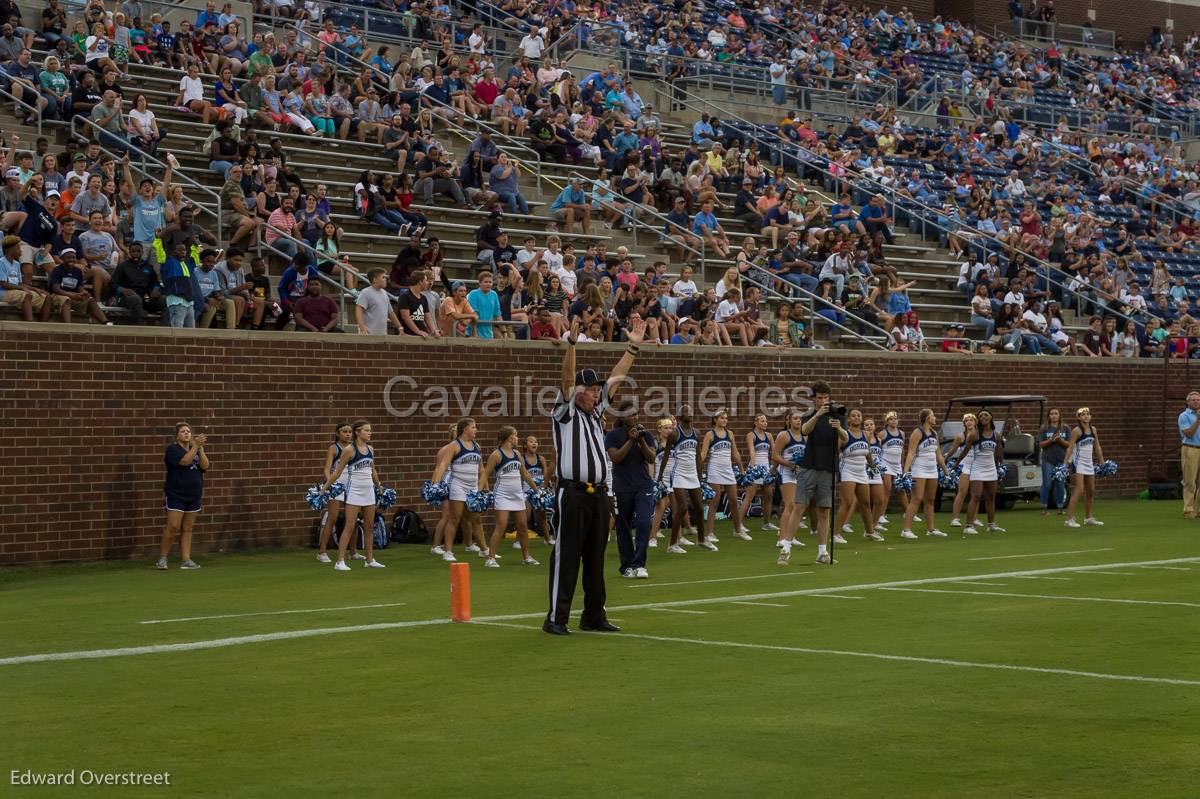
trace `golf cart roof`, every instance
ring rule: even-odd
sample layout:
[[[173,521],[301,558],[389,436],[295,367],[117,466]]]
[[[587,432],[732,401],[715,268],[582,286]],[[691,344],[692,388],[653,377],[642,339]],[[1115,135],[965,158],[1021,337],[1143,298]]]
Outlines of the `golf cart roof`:
[[[1007,405],[1026,402],[1047,402],[1047,397],[1040,395],[981,395],[955,398],[950,401],[951,404],[960,404],[970,406],[984,406]]]

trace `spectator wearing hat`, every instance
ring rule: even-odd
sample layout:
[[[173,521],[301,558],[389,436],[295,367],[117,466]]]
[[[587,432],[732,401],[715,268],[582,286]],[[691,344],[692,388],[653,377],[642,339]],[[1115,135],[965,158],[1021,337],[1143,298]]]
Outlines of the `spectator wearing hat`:
[[[960,324],[952,324],[947,327],[945,335],[939,347],[943,353],[954,353],[970,355],[972,352],[969,342],[964,339],[965,331],[965,326]]]
[[[753,180],[749,177],[745,177],[741,182],[741,187],[736,196],[733,206],[733,216],[743,222],[750,231],[757,232],[761,231],[763,227],[763,216],[758,209],[755,197],[752,191],[753,187]]]
[[[449,164],[443,159],[441,149],[435,144],[430,146],[428,153],[417,163],[418,180],[414,186],[414,193],[419,193],[424,204],[433,205],[433,194],[438,193],[451,197],[460,208],[467,208],[468,204],[459,183],[453,178]]]
[[[53,189],[47,190],[43,201],[39,202],[34,191],[33,181],[27,183],[22,191],[23,197],[21,209],[25,216],[19,227],[19,236],[22,244],[20,258],[21,265],[30,269],[43,268],[53,265],[54,261],[50,251],[52,242],[59,231],[60,225],[56,218],[60,203],[60,193]]]
[[[84,281],[84,271],[80,269],[73,249],[68,248],[61,252],[62,262],[50,273],[49,286],[51,294],[60,301],[57,303],[61,308],[63,322],[70,323],[73,311],[89,316],[100,324],[111,325],[96,299],[87,291]]]
[[[845,282],[854,265],[851,249],[851,244],[847,241],[838,245],[837,249],[826,258],[817,278],[822,281],[828,279],[833,280],[835,287],[835,296],[841,297],[844,291]]]

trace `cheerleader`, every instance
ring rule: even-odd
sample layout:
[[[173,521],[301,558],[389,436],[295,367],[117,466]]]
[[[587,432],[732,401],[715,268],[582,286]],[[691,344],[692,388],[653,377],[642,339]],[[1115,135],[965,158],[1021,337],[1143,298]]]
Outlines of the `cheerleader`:
[[[548,481],[553,471],[539,452],[539,440],[534,436],[530,435],[525,440],[522,455],[522,463],[525,469],[536,482],[541,481],[541,487],[550,488]],[[539,531],[547,545],[554,545],[554,539],[550,531],[548,516],[548,511],[541,508],[534,508],[531,503],[529,510],[530,527]]]
[[[871,443],[863,428],[863,415],[861,409],[853,408],[847,414],[846,440],[841,447],[839,461],[839,494],[842,500],[835,529],[844,529],[856,503],[865,527],[864,539],[883,542],[883,537],[875,531],[876,517],[872,514],[871,488],[869,483],[868,468],[874,468],[874,461],[870,452]]]
[[[970,502],[968,507],[967,524],[963,531],[967,535],[977,534],[975,527],[980,497],[984,498],[988,519],[987,532],[1004,532],[1004,528],[995,523],[995,504],[998,481],[998,471],[997,466],[1002,456],[1002,440],[996,433],[992,413],[983,409],[978,415],[978,424],[975,432],[966,442],[970,449],[971,468],[970,481]]]
[[[707,538],[711,541],[717,540],[713,532],[717,510],[722,494],[724,494],[730,514],[733,520],[734,537],[746,541],[753,540],[742,524],[742,516],[737,495],[737,482],[733,468],[736,461],[738,470],[744,470],[744,463],[735,441],[727,428],[729,416],[727,411],[723,409],[712,417],[713,427],[705,436],[701,446],[701,460],[706,466],[706,481],[714,491],[714,497],[709,501],[707,517],[704,521]]]
[[[921,410],[919,416],[919,427],[910,434],[905,459],[905,471],[910,472],[915,485],[905,516],[904,526],[901,533],[902,538],[917,539],[911,528],[918,506],[924,506],[927,535],[937,537],[946,537],[945,533],[935,527],[934,508],[939,465],[944,471],[945,463],[939,447],[938,436],[934,430],[937,420],[933,411],[927,408]]]
[[[953,517],[950,523],[951,527],[961,527],[960,517],[963,505],[970,492],[970,477],[973,458],[971,444],[967,442],[975,435],[978,421],[976,415],[972,413],[967,413],[962,417],[963,431],[955,436],[949,450],[950,457],[956,459],[961,466],[958,487],[953,502]]]
[[[318,562],[327,563],[331,562],[327,552],[327,546],[330,536],[343,507],[345,482],[348,475],[344,472],[335,482],[331,479],[344,450],[351,445],[353,434],[351,425],[346,421],[338,424],[335,430],[335,440],[327,449],[324,466],[324,477],[329,484],[342,486],[343,492],[338,499],[332,498],[328,501],[323,519],[323,525],[319,540]],[[356,542],[351,542],[351,559],[364,559],[364,556],[357,552]]]
[[[656,456],[652,469],[651,478],[665,474],[669,478],[672,466],[670,462],[670,452],[667,446],[667,441],[676,424],[671,417],[664,417],[658,421],[656,428]],[[651,528],[653,533],[648,543],[648,547],[657,548],[657,539],[663,537],[661,530],[663,518],[671,502],[671,493],[670,490],[657,502],[653,516]]]
[[[485,567],[498,568],[498,547],[509,522],[509,513],[513,514],[524,565],[534,566],[540,564],[529,555],[526,507],[527,501],[523,488],[526,484],[530,489],[537,490],[538,485],[524,465],[523,457],[516,449],[518,438],[516,427],[502,426],[498,435],[498,448],[491,454],[484,468],[482,481],[485,486],[491,476],[495,473],[494,504],[496,515],[496,525],[490,541]]]
[[[1095,485],[1095,464],[1104,462],[1096,428],[1091,423],[1092,416],[1088,407],[1077,409],[1076,416],[1079,424],[1072,429],[1065,456],[1065,462],[1071,464],[1074,470],[1072,477],[1072,491],[1067,510],[1065,526],[1075,528],[1082,526],[1075,519],[1076,507],[1081,495],[1085,498],[1085,516],[1083,524],[1101,526],[1105,524],[1093,517],[1093,509]]]
[[[794,537],[797,522],[805,515],[806,507],[796,507],[795,496],[797,477],[797,468],[793,463],[804,454],[805,442],[802,430],[802,413],[797,409],[792,409],[787,416],[785,429],[776,436],[771,453],[771,460],[777,466],[781,481],[781,491],[783,502],[780,526],[780,543],[781,551],[778,557],[778,565],[787,565],[790,560],[792,545],[805,546],[804,542]]]
[[[673,554],[684,554],[681,530],[685,514],[690,512],[692,522],[696,527],[698,544],[713,553],[719,550],[711,540],[705,540],[703,506],[700,489],[697,436],[692,423],[690,407],[685,406],[678,412],[678,424],[669,435],[665,445],[670,454],[671,468],[670,482],[672,497],[672,536],[667,551]],[[663,479],[663,471],[659,472],[659,480]],[[663,470],[667,466],[664,458]]]
[[[335,471],[322,488],[326,492],[346,472],[344,499],[345,522],[339,541],[338,557],[334,570],[346,571],[351,569],[345,562],[345,556],[350,542],[356,531],[356,523],[361,512],[364,534],[366,554],[365,568],[384,568],[383,564],[374,559],[373,533],[378,492],[381,487],[374,464],[374,453],[371,445],[371,424],[365,420],[359,419],[352,424],[352,440],[339,457]]]
[[[762,466],[772,470],[773,464],[771,460],[772,440],[768,432],[768,417],[761,413],[755,416],[753,430],[746,434],[746,444],[748,452],[752,453],[754,467]],[[754,498],[761,493],[762,521],[762,532],[775,531],[780,529],[772,523],[774,484],[772,480],[764,484],[754,483],[747,485],[740,509],[741,519],[747,519]]]
[[[882,481],[885,497],[884,511],[886,511],[886,502],[895,490],[894,479],[901,474],[905,447],[905,438],[899,427],[898,413],[889,410],[884,417],[884,427],[880,435],[883,460],[886,470],[882,475]],[[904,496],[903,506],[906,510],[911,500],[910,492],[903,492]],[[877,526],[890,523],[885,514],[877,519]]]
[[[876,467],[872,473],[868,473],[868,482],[870,494],[870,509],[872,517],[875,521],[875,531],[886,531],[885,522],[880,523],[879,519],[883,519],[886,509],[888,496],[884,489],[883,480],[883,475],[885,467],[883,459],[882,434],[877,431],[874,419],[868,418],[863,421],[863,431],[869,443],[871,458]]]
[[[479,553],[481,557],[485,557],[487,548],[479,515],[468,510],[466,506],[467,495],[478,490],[482,458],[476,439],[477,429],[474,419],[462,418],[452,428],[455,438],[439,450],[437,464],[431,480],[435,483],[447,478],[450,490],[446,520],[442,528],[441,544],[443,561],[454,562],[453,545],[460,523],[465,527],[466,551]]]

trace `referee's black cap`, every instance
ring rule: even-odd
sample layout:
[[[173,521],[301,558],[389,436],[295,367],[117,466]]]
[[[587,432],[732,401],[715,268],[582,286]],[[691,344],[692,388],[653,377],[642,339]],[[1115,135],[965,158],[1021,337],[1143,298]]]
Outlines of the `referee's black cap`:
[[[604,385],[605,381],[594,369],[582,369],[576,373],[575,382],[576,386],[600,386]]]

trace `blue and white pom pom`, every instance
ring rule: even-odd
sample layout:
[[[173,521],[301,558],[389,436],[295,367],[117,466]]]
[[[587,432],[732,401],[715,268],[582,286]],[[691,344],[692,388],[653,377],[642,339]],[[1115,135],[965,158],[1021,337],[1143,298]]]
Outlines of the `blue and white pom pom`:
[[[467,510],[473,513],[482,513],[492,506],[494,496],[491,491],[480,491],[471,492],[467,495],[466,504]]]
[[[554,505],[555,498],[554,493],[547,489],[537,488],[539,489],[527,489],[525,493],[527,500],[534,509],[545,510],[551,509]]]
[[[670,495],[671,490],[667,484],[663,481],[656,481],[653,490],[655,503]]]
[[[944,471],[939,468],[938,477],[938,485],[944,489],[950,491],[956,491],[959,486],[959,476],[953,471]]]
[[[706,502],[712,499],[716,496],[715,490],[706,482],[701,481],[700,489],[702,501]]]
[[[902,472],[901,474],[894,478],[894,488],[901,491],[910,492],[913,490],[914,483],[913,478],[910,472]]]
[[[792,464],[796,466],[800,466],[803,459],[804,453],[804,449],[802,448],[796,450],[793,454],[790,459]]]
[[[1116,462],[1112,460],[1106,460],[1094,469],[1096,476],[1105,477],[1115,476],[1119,467]]]
[[[384,488],[377,493],[377,508],[385,511],[394,505],[397,500],[397,493],[394,489]]]
[[[1054,467],[1052,474],[1052,480],[1058,482],[1066,482],[1070,476],[1070,467],[1066,464],[1062,464]]]
[[[997,481],[1003,481],[1009,473],[1009,468],[1005,463],[1000,463],[997,467]]]
[[[318,511],[324,510],[329,500],[329,494],[321,489],[324,489],[320,483],[311,487],[307,490],[305,500],[311,509]]]
[[[870,477],[877,477],[881,475],[882,471],[882,465],[877,461],[870,461],[866,466],[866,474]]]
[[[421,491],[423,500],[435,508],[439,507],[445,501],[449,499],[450,493],[448,484],[444,480],[436,483],[427,480],[423,483]]]
[[[749,482],[738,466],[734,464],[733,471],[735,479],[735,485],[741,487],[747,485]]]
[[[757,465],[749,468],[744,475],[746,483],[746,485],[766,485],[772,482],[773,476],[769,467],[762,465]]]
[[[963,464],[960,462],[958,458],[951,458],[946,461],[946,472],[957,477],[962,475]]]

